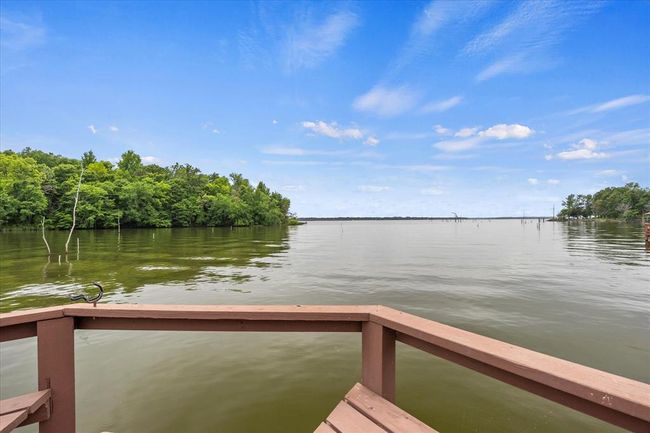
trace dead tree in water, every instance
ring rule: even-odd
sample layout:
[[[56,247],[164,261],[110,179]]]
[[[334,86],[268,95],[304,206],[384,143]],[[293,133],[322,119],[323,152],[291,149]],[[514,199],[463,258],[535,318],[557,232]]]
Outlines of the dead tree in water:
[[[48,251],[48,261],[51,254],[51,250],[48,242],[45,236],[45,229],[44,225],[45,221],[45,217],[43,215],[42,220],[42,237]]]
[[[80,190],[84,169],[83,165],[82,165],[78,184],[75,199],[73,210],[73,217],[72,224],[67,241],[66,240],[65,248],[66,256],[69,250],[69,243],[76,224],[76,212],[79,196]]]

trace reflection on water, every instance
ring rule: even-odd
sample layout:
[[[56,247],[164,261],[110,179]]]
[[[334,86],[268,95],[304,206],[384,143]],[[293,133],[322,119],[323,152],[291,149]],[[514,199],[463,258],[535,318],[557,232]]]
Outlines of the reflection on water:
[[[650,260],[638,225],[593,222],[564,224],[493,220],[469,222],[401,221],[311,222],[305,226],[285,228],[123,230],[119,239],[116,231],[80,232],[79,260],[74,247],[68,264],[54,255],[48,265],[39,232],[0,233],[0,306],[2,310],[67,303],[67,295],[98,279],[108,288],[106,302],[217,304],[384,304],[488,336],[643,381],[650,381],[650,341],[648,335]],[[360,375],[360,336],[350,334],[180,333],[168,332],[78,331],[76,335],[78,431],[155,432],[291,433],[312,431]],[[398,348],[398,404],[442,432],[618,432],[608,425],[400,344]],[[34,339],[1,344],[0,373],[2,398],[35,389],[36,356]],[[51,233],[53,249],[64,246],[66,233]]]
[[[0,312],[21,308],[66,303],[68,294],[85,288],[93,281],[100,281],[107,291],[105,299],[110,301],[111,297],[127,295],[146,285],[182,283],[192,287],[199,283],[214,281],[241,283],[255,277],[242,269],[253,266],[259,268],[270,265],[265,260],[288,249],[288,227],[272,227],[268,228],[231,228],[130,230],[114,231],[81,231],[74,233],[79,239],[79,250],[73,249],[67,257],[63,253],[60,264],[58,252],[48,258],[39,232],[16,232],[2,233],[2,246],[0,256],[3,271],[0,277]],[[52,232],[49,236],[52,247],[64,245],[67,234],[63,232]]]
[[[561,225],[567,240],[566,247],[572,255],[580,255],[596,257],[612,263],[627,265],[642,265],[647,262],[648,251],[643,240],[643,226],[639,224],[625,223],[610,221],[587,221],[583,222],[570,222]]]

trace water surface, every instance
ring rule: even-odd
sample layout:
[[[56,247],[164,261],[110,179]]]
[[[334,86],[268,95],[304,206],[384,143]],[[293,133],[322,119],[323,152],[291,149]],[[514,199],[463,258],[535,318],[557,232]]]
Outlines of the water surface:
[[[0,232],[0,311],[65,304],[69,294],[88,288],[97,279],[108,289],[104,302],[212,304],[383,304],[518,345],[642,381],[650,381],[649,315],[650,311],[650,255],[644,248],[640,225],[593,222],[572,224],[511,220],[483,220],[458,223],[438,221],[386,221],[312,222],[300,227],[262,228],[167,229],[75,232],[69,254],[58,259],[68,233],[48,233],[54,255],[48,262],[39,232]],[[173,332],[76,331],[76,347],[78,432],[185,432],[262,433],[311,432],[360,376],[360,336],[355,334],[189,333]],[[398,344],[397,399],[399,405],[441,432],[614,432],[618,429],[406,346]],[[2,398],[36,389],[35,340],[27,340],[0,344],[0,374]]]

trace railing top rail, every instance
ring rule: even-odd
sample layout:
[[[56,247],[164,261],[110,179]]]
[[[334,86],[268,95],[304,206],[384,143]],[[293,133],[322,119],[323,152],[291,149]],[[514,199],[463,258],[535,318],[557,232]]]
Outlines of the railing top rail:
[[[397,310],[381,306],[376,313],[371,313],[371,320],[396,331],[497,368],[596,403],[650,422],[650,385],[645,383],[592,368],[453,327]]]
[[[374,322],[394,331],[401,334],[511,374],[620,412],[650,422],[650,385],[547,355],[386,307],[373,305],[343,305],[339,306],[307,305],[159,305],[105,304],[94,307],[87,304],[74,304],[62,306],[0,314],[0,328],[6,327],[9,332],[14,325],[24,325],[40,321],[64,317],[118,319],[123,320],[166,320],[174,322],[170,328],[181,330],[190,328],[183,322],[214,320],[321,322]],[[35,334],[25,333],[15,338],[21,338]]]
[[[64,317],[64,306],[56,306],[54,307],[50,307],[17,311],[13,312],[0,314],[0,328],[45,320]]]

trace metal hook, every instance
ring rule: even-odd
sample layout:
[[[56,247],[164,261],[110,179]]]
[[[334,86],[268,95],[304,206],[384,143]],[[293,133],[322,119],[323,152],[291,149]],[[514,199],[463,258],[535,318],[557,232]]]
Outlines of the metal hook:
[[[75,301],[82,300],[87,303],[92,303],[95,308],[96,306],[98,301],[102,298],[104,294],[104,290],[102,286],[98,283],[93,281],[93,285],[97,287],[99,289],[99,293],[94,297],[90,298],[87,297],[83,294],[76,295],[72,295],[70,296],[70,300]]]

